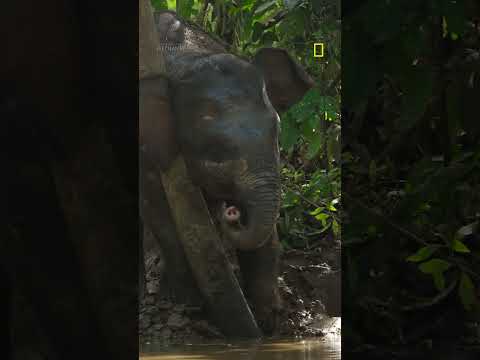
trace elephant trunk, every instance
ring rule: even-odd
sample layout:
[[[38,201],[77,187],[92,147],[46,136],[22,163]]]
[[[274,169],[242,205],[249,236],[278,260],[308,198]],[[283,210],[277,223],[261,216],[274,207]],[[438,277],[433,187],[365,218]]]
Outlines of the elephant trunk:
[[[277,221],[280,204],[280,182],[277,168],[247,173],[240,177],[239,186],[240,202],[243,214],[242,227],[229,229],[228,234],[235,247],[240,250],[254,250],[264,245],[269,238]]]

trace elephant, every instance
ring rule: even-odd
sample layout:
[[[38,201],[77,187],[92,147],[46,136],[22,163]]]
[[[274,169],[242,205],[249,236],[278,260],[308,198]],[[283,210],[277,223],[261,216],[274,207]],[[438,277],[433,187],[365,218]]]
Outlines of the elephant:
[[[278,114],[285,111],[302,99],[305,93],[314,86],[312,78],[284,49],[261,48],[251,60],[230,53],[225,45],[194,25],[182,19],[173,11],[159,11],[155,16],[161,51],[166,63],[169,93],[162,92],[157,85],[159,78],[146,79],[140,83],[140,98],[167,100],[171,111],[161,110],[157,122],[140,124],[140,187],[141,217],[145,227],[151,229],[165,257],[167,285],[171,295],[179,301],[194,302],[198,291],[189,274],[188,264],[178,239],[160,179],[155,177],[152,170],[156,165],[165,170],[179,152],[183,155],[193,183],[201,189],[218,230],[224,239],[235,248],[246,296],[258,324],[266,334],[273,334],[278,324],[278,315],[281,305],[277,281],[281,247],[276,228],[276,222],[279,214],[281,189],[279,171],[280,166],[279,143],[280,119]],[[153,209],[162,216],[153,216]]]

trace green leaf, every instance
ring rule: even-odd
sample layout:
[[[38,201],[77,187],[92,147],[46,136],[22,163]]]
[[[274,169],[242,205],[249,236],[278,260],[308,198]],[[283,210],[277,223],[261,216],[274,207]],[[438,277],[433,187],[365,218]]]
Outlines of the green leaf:
[[[312,136],[308,139],[309,143],[307,155],[307,159],[311,160],[312,159],[316,157],[319,153],[323,146],[323,139],[320,133],[316,131],[317,132],[313,132],[317,135],[316,136]]]
[[[310,215],[315,216],[322,212],[325,208],[323,207],[319,207],[314,210],[315,211],[310,212]]]
[[[242,10],[251,11],[256,2],[256,0],[244,0],[242,6]]]
[[[454,251],[462,253],[469,253],[470,251],[460,240],[456,239],[454,239],[451,246]]]
[[[337,210],[334,205],[339,201],[335,201],[339,199],[333,199],[328,206],[328,210],[334,212],[338,211]]]
[[[436,258],[428,261],[419,265],[419,269],[424,273],[429,274],[442,273],[446,271],[451,265],[450,263],[446,261],[441,259]]]
[[[259,6],[254,12],[254,14],[257,14],[262,12],[266,10],[272,6],[276,4],[276,0],[271,0]]]
[[[263,12],[255,12],[253,18],[253,25],[257,23],[259,23],[263,25],[265,25],[271,21],[281,10],[282,9],[277,7],[271,8],[269,6],[267,11]],[[277,3],[273,0],[273,4]]]
[[[409,256],[406,260],[412,262],[420,262],[425,260],[429,258],[439,247],[437,246],[426,246],[421,248],[414,254]]]
[[[448,25],[445,17],[443,15],[442,20],[442,37],[445,38],[448,34]]]
[[[173,10],[177,9],[176,8],[176,0],[167,0],[168,8],[168,9]]]
[[[300,131],[295,125],[295,118],[291,116],[284,116],[281,121],[281,125],[280,142],[283,149],[288,152],[292,150],[297,141],[300,136]]]
[[[338,236],[340,232],[340,227],[337,221],[334,219],[332,222],[332,230],[335,236]]]
[[[293,206],[299,203],[299,199],[298,195],[294,192],[290,191],[287,191],[284,196],[283,203],[282,207],[285,208]]]
[[[313,117],[316,121],[312,121],[309,115],[305,117],[298,119],[302,121],[302,133],[305,138],[309,140],[313,140],[320,135],[317,131],[318,126],[318,118],[314,117]],[[306,114],[301,114],[304,115]]]
[[[176,11],[178,15],[182,18],[187,19],[189,19],[194,5],[194,0],[177,0],[176,3]]]
[[[469,275],[463,272],[462,272],[459,286],[458,290],[460,298],[464,307],[467,311],[471,309],[472,305],[476,303],[475,287]]]
[[[315,216],[315,219],[321,222],[322,224],[322,226],[326,226],[326,220],[331,216],[325,213],[320,213]]]
[[[168,9],[168,5],[167,0],[152,0],[151,2],[153,7],[155,10],[159,10]]]
[[[444,290],[445,286],[445,279],[442,272],[438,273],[432,273],[434,282],[436,288],[440,291]]]
[[[305,30],[305,22],[304,15],[301,9],[297,9],[299,10],[292,12],[288,14],[286,18],[279,22],[275,27],[276,30],[280,37],[287,39],[292,39],[299,36],[302,36]]]

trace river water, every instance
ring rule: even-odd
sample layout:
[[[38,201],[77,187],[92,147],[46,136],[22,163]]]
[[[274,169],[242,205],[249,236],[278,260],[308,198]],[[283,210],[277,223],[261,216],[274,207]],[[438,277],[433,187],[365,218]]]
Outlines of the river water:
[[[154,343],[146,344],[141,347],[140,360],[337,360],[341,359],[341,339],[340,335],[328,334],[324,337],[316,339],[292,339],[274,340],[252,343],[245,342],[241,343],[221,344],[195,345],[174,346],[163,348],[159,345]]]

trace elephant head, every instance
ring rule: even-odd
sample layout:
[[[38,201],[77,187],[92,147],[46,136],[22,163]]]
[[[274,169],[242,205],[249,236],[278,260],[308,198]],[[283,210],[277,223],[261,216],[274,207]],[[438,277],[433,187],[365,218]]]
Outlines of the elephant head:
[[[179,19],[171,12],[162,12],[156,16],[162,51],[165,56],[169,78],[171,114],[162,118],[161,133],[151,139],[160,143],[146,145],[150,150],[160,152],[158,160],[166,164],[177,151],[181,151],[186,161],[193,182],[201,188],[225,236],[240,250],[252,250],[262,246],[268,239],[278,217],[280,197],[279,160],[278,136],[280,129],[278,112],[284,111],[302,98],[305,93],[314,83],[305,72],[284,50],[269,48],[260,49],[252,61],[230,54],[222,44],[215,41],[201,31]]]

